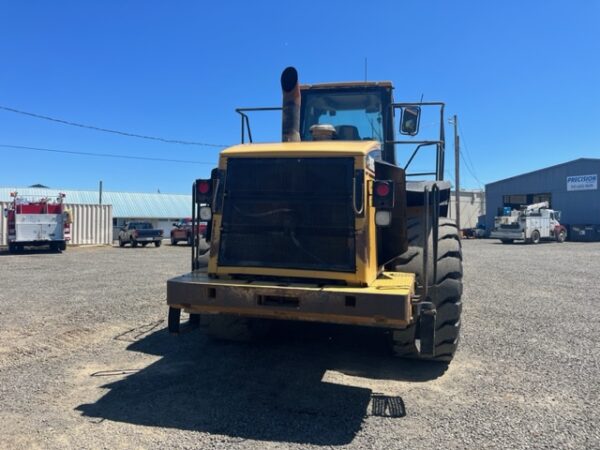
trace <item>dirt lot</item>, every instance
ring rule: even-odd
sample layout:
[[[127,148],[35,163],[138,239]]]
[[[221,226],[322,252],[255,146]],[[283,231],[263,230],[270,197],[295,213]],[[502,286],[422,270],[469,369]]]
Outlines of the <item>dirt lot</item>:
[[[492,241],[465,241],[465,282],[463,339],[456,358],[446,371],[436,365],[394,360],[384,352],[384,335],[375,331],[301,324],[273,332],[268,341],[248,344],[216,343],[189,329],[177,338],[165,333],[165,279],[188,270],[189,248],[73,248],[62,254],[0,255],[0,448],[284,448],[345,446],[353,448],[599,448],[600,334],[600,244],[577,243],[504,246]],[[405,417],[380,417],[375,406],[387,401],[398,404],[401,397],[405,407]]]

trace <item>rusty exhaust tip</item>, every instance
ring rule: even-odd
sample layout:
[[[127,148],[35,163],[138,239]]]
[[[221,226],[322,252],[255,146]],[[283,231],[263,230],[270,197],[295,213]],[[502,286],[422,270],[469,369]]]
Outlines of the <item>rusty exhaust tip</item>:
[[[295,68],[290,66],[285,69],[282,73],[281,78],[281,86],[283,91],[288,93],[292,91],[298,83],[298,73]]]
[[[300,142],[300,137],[299,131],[300,123],[300,90],[298,82],[298,71],[293,67],[288,67],[281,73],[281,86],[283,93],[282,118],[282,142]]]

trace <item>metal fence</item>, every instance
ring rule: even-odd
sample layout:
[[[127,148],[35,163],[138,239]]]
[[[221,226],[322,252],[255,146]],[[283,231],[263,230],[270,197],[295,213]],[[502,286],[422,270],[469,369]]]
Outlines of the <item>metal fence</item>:
[[[66,207],[72,211],[73,218],[73,222],[71,230],[71,240],[68,244],[75,245],[112,245],[112,205],[83,204],[73,204],[65,203]],[[4,209],[9,206],[10,202],[0,202],[0,210],[3,212],[0,220],[0,245],[7,246],[7,221],[3,213]]]

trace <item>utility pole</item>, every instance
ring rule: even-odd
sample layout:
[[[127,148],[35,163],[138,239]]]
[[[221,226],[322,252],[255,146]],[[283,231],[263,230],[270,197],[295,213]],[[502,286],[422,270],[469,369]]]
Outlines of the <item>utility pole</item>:
[[[459,237],[463,234],[461,233],[460,214],[460,152],[458,130],[458,120],[456,115],[453,116],[454,134],[454,147],[455,169],[455,199],[456,217],[456,221],[457,227],[459,231]]]
[[[99,182],[99,204],[102,205],[102,199],[103,187],[103,183],[101,179]]]

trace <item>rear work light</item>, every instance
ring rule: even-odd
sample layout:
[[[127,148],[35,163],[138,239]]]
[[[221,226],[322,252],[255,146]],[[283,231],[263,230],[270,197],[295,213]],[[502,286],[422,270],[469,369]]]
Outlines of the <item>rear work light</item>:
[[[206,221],[210,221],[212,218],[212,211],[210,206],[201,206],[199,209],[199,216],[201,220]]]
[[[394,206],[394,183],[390,180],[378,180],[373,182],[373,207],[380,209],[392,209]]]

